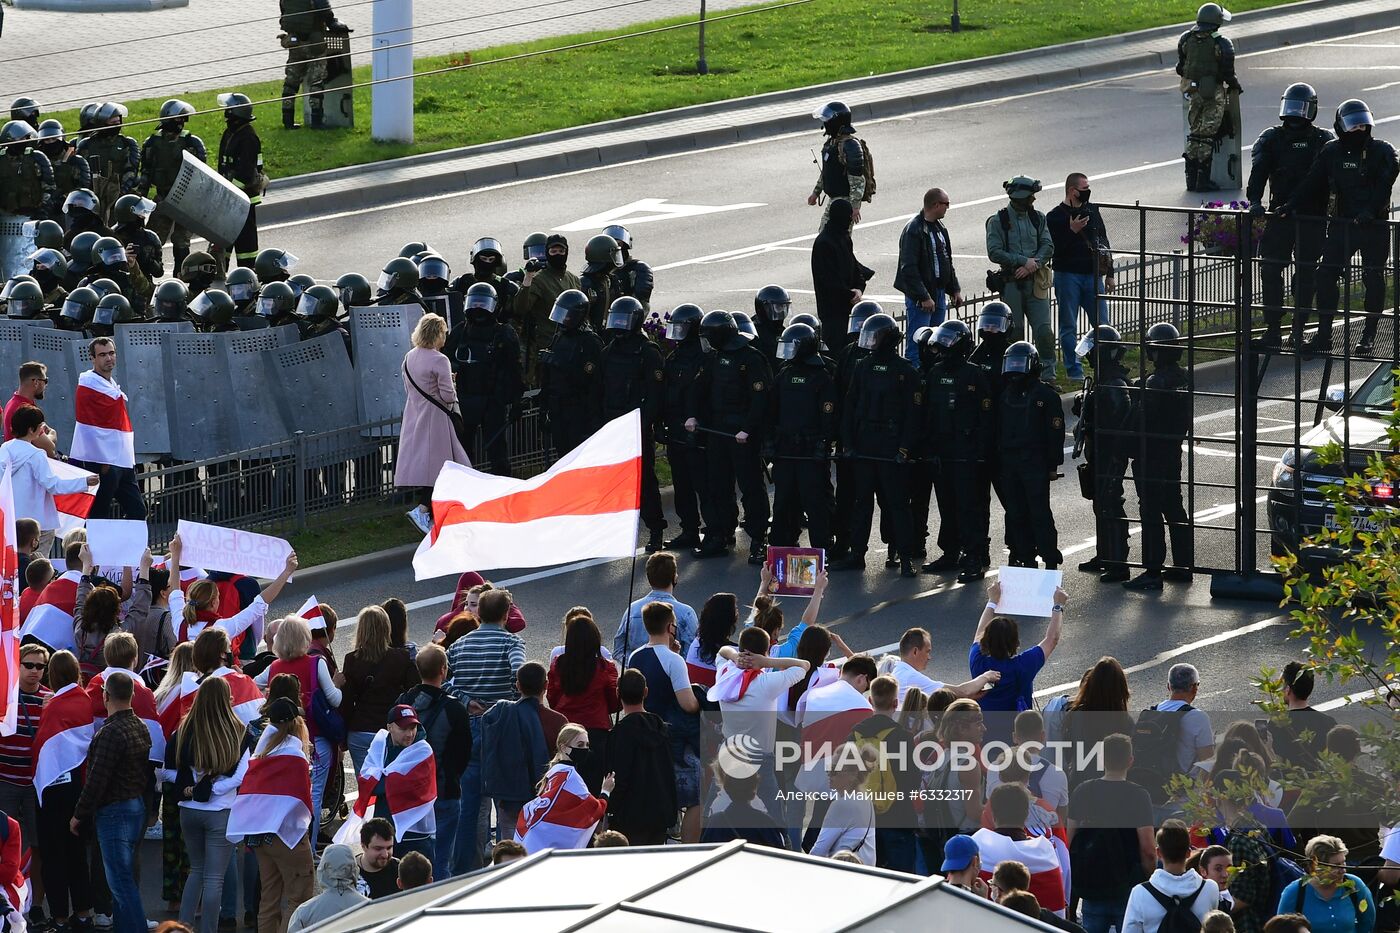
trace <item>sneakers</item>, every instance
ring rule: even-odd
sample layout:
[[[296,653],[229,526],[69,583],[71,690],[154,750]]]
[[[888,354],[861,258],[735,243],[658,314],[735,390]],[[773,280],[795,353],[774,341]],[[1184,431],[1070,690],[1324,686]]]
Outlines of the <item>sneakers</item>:
[[[144,839],[150,841],[159,841],[163,839],[163,826],[162,821],[158,819],[154,825],[146,829],[144,833]]]
[[[431,518],[427,512],[420,508],[410,509],[406,514],[407,519],[412,523],[425,535],[431,534],[432,528]]]
[[[92,923],[95,928],[100,930],[111,929],[112,925],[112,919],[111,915],[98,913],[94,913],[92,919]]]

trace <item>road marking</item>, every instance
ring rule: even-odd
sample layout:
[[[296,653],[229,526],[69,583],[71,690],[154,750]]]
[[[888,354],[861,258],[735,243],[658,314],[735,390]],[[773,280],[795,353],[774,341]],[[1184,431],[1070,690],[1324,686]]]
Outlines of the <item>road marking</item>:
[[[678,219],[768,206],[762,202],[748,202],[718,206],[694,205],[669,202],[666,198],[644,198],[625,205],[589,216],[577,221],[553,228],[557,232],[574,232],[588,230],[599,230],[612,224],[633,225],[656,221]]]
[[[1379,696],[1382,688],[1377,687],[1355,693],[1326,702],[1315,707],[1320,711],[1327,712],[1335,710]],[[1393,685],[1388,688],[1388,692],[1397,695],[1397,687]]]
[[[1390,65],[1372,64],[1370,65],[1344,66],[1252,66],[1249,70],[1262,71],[1352,71],[1358,70],[1367,71],[1400,70],[1400,65]]]
[[[492,583],[497,589],[532,582],[614,562],[623,558],[595,558],[533,572]],[[408,603],[405,608],[410,611],[437,605],[451,603],[455,596],[455,588],[453,592]],[[645,549],[639,548],[632,559],[645,554]],[[342,622],[340,628],[346,627],[346,623]]]

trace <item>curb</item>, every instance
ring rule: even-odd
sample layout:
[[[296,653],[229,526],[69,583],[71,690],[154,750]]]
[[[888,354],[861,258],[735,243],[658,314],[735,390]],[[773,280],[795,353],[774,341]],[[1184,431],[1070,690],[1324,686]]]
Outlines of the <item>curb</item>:
[[[415,542],[391,548],[313,566],[298,571],[293,582],[288,588],[295,591],[312,590],[319,586],[332,586],[362,576],[365,570],[376,564],[391,565],[411,558],[419,545]]]
[[[1175,39],[1184,23],[1127,33],[938,65],[655,112],[507,140],[301,175],[273,182],[269,192],[286,194],[286,200],[270,200],[259,206],[260,219],[273,224],[325,212],[337,212],[378,206],[404,199],[470,190],[479,187],[632,161],[653,156],[701,150],[809,129],[813,122],[805,109],[766,119],[597,146],[587,142],[598,134],[646,127],[690,118],[731,114],[751,107],[842,96],[907,80],[978,71],[1055,56],[1074,57],[1074,53],[1125,44],[1148,38]],[[979,80],[974,73],[961,85],[855,103],[851,107],[856,121],[894,116],[937,106],[973,102],[1027,89],[1051,89],[1065,84],[1164,67],[1171,52],[1169,41],[1166,48],[1088,65],[1070,64],[1033,74]],[[1250,52],[1398,24],[1396,12],[1390,9],[1271,29],[1235,40],[1237,52]],[[1300,3],[1238,15],[1234,26],[1268,20],[1274,16],[1336,6],[1333,0],[1306,0]],[[510,160],[510,153],[530,146],[579,139],[577,149]],[[468,169],[453,169],[451,161],[501,152],[503,161]],[[362,184],[296,196],[298,187],[355,178]],[[404,170],[444,162],[440,170],[404,178]],[[72,0],[27,0],[31,2],[76,2]]]
[[[73,13],[148,12],[164,9],[187,7],[190,0],[10,0],[17,10],[43,11]]]

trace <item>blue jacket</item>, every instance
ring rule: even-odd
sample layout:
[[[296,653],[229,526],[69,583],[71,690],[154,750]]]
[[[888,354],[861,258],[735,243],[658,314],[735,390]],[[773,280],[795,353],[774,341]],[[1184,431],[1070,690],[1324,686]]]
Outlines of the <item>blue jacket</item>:
[[[499,700],[483,714],[480,725],[481,731],[482,792],[484,796],[509,802],[523,803],[534,798],[536,784],[544,775],[549,758],[539,717],[537,698],[526,697],[519,700]]]
[[[648,643],[649,638],[642,619],[642,609],[651,602],[664,602],[671,606],[676,617],[679,654],[684,658],[691,642],[696,636],[698,629],[698,617],[692,607],[677,600],[673,594],[654,590],[641,598],[632,602],[627,613],[622,617],[613,644],[613,657],[625,667],[632,652]]]

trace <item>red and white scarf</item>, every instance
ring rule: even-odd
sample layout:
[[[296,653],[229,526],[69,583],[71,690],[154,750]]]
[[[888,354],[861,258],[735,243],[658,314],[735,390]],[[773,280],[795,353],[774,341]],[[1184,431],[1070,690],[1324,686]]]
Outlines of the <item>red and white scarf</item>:
[[[34,786],[41,804],[45,789],[85,763],[95,731],[90,698],[77,684],[69,684],[59,690],[46,701],[33,744],[33,754],[35,763]]]
[[[193,672],[186,672],[180,684],[169,693],[156,709],[156,718],[167,741],[174,734],[192,706],[196,694],[203,679]],[[254,681],[242,673],[227,667],[221,667],[206,676],[225,678],[230,688],[233,711],[246,726],[259,718],[265,699]]]
[[[426,740],[421,738],[399,752],[391,763],[384,765],[389,737],[387,729],[380,729],[373,738],[358,777],[358,792],[351,816],[336,834],[334,842],[351,844],[358,839],[359,828],[376,803],[376,790],[382,779],[391,819],[395,827],[395,841],[402,841],[408,832],[435,834],[436,768],[432,750]]]
[[[310,773],[309,766],[300,738],[288,735],[277,748],[260,757],[251,758],[237,797],[231,807],[226,834],[229,840],[236,842],[250,835],[275,833],[289,849],[296,847],[305,836],[312,822]]]
[[[116,383],[88,370],[80,374],[74,400],[76,421],[70,453],[74,459],[126,468],[134,467],[135,462],[133,430],[127,410],[127,398]]]
[[[707,691],[707,699],[712,702],[721,703],[733,703],[743,698],[753,682],[763,672],[763,668],[741,669],[731,660],[722,660],[717,671],[714,686]]]
[[[87,682],[86,691],[91,699],[94,730],[101,727],[107,716],[103,695],[103,685],[107,677],[114,673],[126,674],[132,679],[134,688],[132,700],[132,710],[147,728],[151,738],[150,761],[164,763],[165,756],[166,737],[158,717],[154,694],[138,675],[127,669],[109,667],[95,675]]]
[[[54,650],[75,650],[74,627],[74,613],[78,583],[82,579],[79,571],[66,571],[47,585],[30,611],[20,631],[21,638],[32,636]]]
[[[1053,912],[1062,912],[1066,906],[1066,892],[1060,859],[1052,838],[1042,836],[1030,836],[1023,840],[1017,840],[988,829],[978,829],[971,838],[978,844],[983,870],[980,877],[990,881],[992,870],[1001,862],[1011,860],[1021,862],[1031,872],[1030,893],[1035,894],[1042,907]]]
[[[584,781],[572,765],[561,762],[552,766],[546,774],[543,792],[523,807],[517,820],[516,837],[530,854],[547,849],[582,849],[587,847],[597,825],[607,812],[607,801],[591,796]]]

